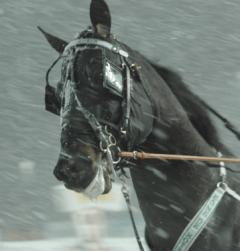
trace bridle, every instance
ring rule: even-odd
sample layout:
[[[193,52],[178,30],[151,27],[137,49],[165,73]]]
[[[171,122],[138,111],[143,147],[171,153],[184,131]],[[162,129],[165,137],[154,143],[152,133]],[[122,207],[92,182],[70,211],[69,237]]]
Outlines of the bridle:
[[[108,163],[111,168],[112,173],[115,173],[114,168],[121,160],[119,156],[120,148],[114,135],[112,134],[111,129],[108,125],[102,125],[93,113],[90,112],[87,108],[83,106],[77,94],[76,86],[76,82],[74,78],[74,61],[78,52],[83,51],[90,48],[95,47],[102,50],[108,50],[116,54],[120,57],[122,64],[122,72],[123,76],[122,77],[123,83],[112,83],[118,85],[122,85],[123,100],[122,108],[123,106],[123,112],[121,125],[117,134],[120,135],[121,139],[127,141],[130,115],[131,84],[131,69],[127,60],[129,56],[127,52],[121,48],[119,44],[114,40],[115,44],[105,41],[99,39],[91,38],[80,38],[74,40],[67,45],[63,53],[62,57],[67,58],[68,63],[67,64],[66,77],[65,82],[64,89],[69,88],[76,102],[76,106],[75,109],[79,111],[84,117],[87,122],[90,126],[99,142],[99,148],[102,153],[106,155]],[[104,74],[109,74],[108,78],[112,79],[114,82],[114,77],[111,72],[110,66],[108,64],[108,72]],[[60,117],[63,118],[67,110],[61,109],[60,113]]]

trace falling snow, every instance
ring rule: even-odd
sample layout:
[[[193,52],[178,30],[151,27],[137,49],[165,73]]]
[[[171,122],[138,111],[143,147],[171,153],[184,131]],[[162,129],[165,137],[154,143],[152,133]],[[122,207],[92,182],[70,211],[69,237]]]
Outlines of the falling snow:
[[[1,90],[0,94],[1,110],[1,152],[0,215],[0,251],[13,251],[17,250],[34,251],[56,250],[60,251],[77,250],[129,250],[134,251],[138,250],[125,205],[120,201],[121,208],[116,212],[100,209],[83,209],[79,211],[64,212],[54,203],[53,194],[54,187],[59,184],[52,175],[60,149],[59,137],[60,131],[59,118],[44,111],[44,75],[50,64],[57,56],[36,29],[36,25],[41,25],[49,31],[69,41],[75,34],[89,25],[89,18],[88,14],[89,0],[77,1],[67,1],[63,0],[47,1],[10,0],[1,2],[0,51]],[[240,74],[239,70],[240,54],[239,16],[240,2],[235,0],[222,1],[216,0],[204,3],[200,0],[193,1],[185,0],[171,1],[145,0],[119,1],[108,0],[112,12],[113,30],[119,39],[140,51],[154,61],[176,69],[196,92],[240,127],[239,112]],[[240,154],[239,146],[233,138],[220,127],[220,132],[226,143],[236,154]],[[144,237],[144,224],[140,211],[134,210],[141,236]],[[184,214],[184,210],[173,201],[169,201],[169,208],[180,214]],[[157,229],[157,234],[166,240],[171,235],[162,229]],[[160,171],[152,170],[163,182],[167,182],[167,176]],[[168,136],[161,131],[156,131],[157,136],[163,140]],[[86,206],[84,198],[77,197],[75,202]],[[134,209],[139,208],[133,191]],[[168,210],[157,201],[153,206]],[[159,200],[163,199],[159,190]],[[57,74],[52,80],[59,79]]]

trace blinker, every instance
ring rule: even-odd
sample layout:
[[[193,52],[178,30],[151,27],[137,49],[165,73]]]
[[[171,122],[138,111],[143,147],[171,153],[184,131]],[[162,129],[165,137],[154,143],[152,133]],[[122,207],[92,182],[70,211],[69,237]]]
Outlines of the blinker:
[[[117,56],[114,61],[110,53],[107,53],[110,47],[109,46],[113,47],[112,45],[107,43],[108,42],[95,40],[91,42],[89,46],[91,46],[92,42],[96,46],[95,48],[90,49],[91,51],[95,49],[101,49],[102,65],[102,69],[104,78],[103,79],[102,86],[106,89],[111,93],[117,96],[122,98],[124,95],[124,87],[123,71],[119,64],[119,59],[121,63],[123,61],[119,58],[123,57],[120,52],[116,54]],[[48,80],[49,74],[53,67],[54,67],[61,57],[61,55],[51,66],[47,72],[46,77],[45,98],[45,109],[50,112],[56,115],[60,115],[61,107],[61,99],[58,92],[56,88],[50,85]],[[76,58],[78,54],[84,51],[88,51],[89,49],[84,48],[81,43],[74,42],[76,43],[74,45],[70,43],[65,49],[65,53],[69,51],[69,49],[73,47],[78,49],[73,57]]]
[[[105,73],[104,72],[105,76],[103,86],[108,89],[109,89],[109,91],[118,96],[122,97],[123,95],[123,79],[122,72],[106,60],[104,69]]]
[[[122,61],[119,55],[117,55],[114,58],[111,54],[116,55],[112,53],[108,53],[107,49],[99,47],[92,47],[94,48],[88,47],[77,47],[73,53],[73,66],[69,67],[74,71],[69,75],[74,76],[72,80],[77,83],[86,83],[91,86],[102,89],[100,88],[102,87],[107,90],[111,93],[120,97],[123,97],[123,88],[124,82],[123,77]]]
[[[59,99],[57,97],[56,89],[53,87],[49,85],[46,85],[45,90],[45,109],[50,112],[56,115],[60,115],[60,110],[61,105]]]
[[[57,89],[49,84],[49,75],[54,66],[56,65],[61,58],[61,56],[59,56],[52,64],[49,68],[46,73],[45,80],[46,78],[45,95],[45,109],[50,112],[56,115],[60,115],[61,106],[60,99],[57,93]]]

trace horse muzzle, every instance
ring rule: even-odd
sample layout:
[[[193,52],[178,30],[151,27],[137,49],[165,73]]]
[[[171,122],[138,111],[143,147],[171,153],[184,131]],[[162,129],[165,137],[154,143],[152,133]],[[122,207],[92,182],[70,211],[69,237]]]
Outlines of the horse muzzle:
[[[101,159],[94,164],[93,166],[93,162],[90,160],[87,162],[82,163],[76,159],[72,158],[68,159],[65,158],[60,155],[60,157],[56,166],[53,173],[58,180],[62,181],[67,189],[73,190],[84,194],[90,198],[95,198],[102,194],[108,193],[112,187],[112,182],[107,165],[107,162]]]
[[[79,161],[78,159],[72,158],[67,159],[63,157],[60,155],[59,159],[53,173],[57,179],[63,182],[67,188],[74,190],[79,189],[77,190],[82,190],[86,188],[89,184],[96,174],[96,170],[94,170],[91,160],[85,161]]]

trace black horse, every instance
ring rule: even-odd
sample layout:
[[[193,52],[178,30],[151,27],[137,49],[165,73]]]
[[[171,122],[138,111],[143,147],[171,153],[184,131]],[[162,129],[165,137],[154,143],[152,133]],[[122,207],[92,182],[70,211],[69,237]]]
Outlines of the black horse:
[[[162,153],[215,156],[220,152],[225,155],[230,155],[229,151],[221,142],[209,115],[200,98],[193,94],[183,82],[180,76],[167,68],[155,65],[140,54],[114,38],[111,32],[111,19],[108,7],[103,0],[92,0],[90,11],[92,26],[83,32],[72,42],[68,43],[47,33],[42,30],[51,44],[60,54],[63,59],[61,79],[56,90],[47,83],[46,90],[46,102],[48,110],[61,116],[61,152],[54,173],[57,178],[64,183],[67,188],[93,196],[109,192],[111,188],[114,160],[118,151],[116,144],[123,150],[134,150],[158,153]],[[132,179],[143,215],[146,223],[146,240],[151,250],[162,251],[172,250],[176,242],[184,229],[213,191],[220,180],[219,169],[211,168],[206,164],[187,161],[134,160],[130,162],[122,161],[116,165],[121,168],[129,167]],[[240,250],[239,218],[237,201],[232,197],[225,195],[207,226],[193,244],[190,250],[195,251],[231,251]],[[237,181],[229,174],[227,178],[228,185],[237,190]]]

